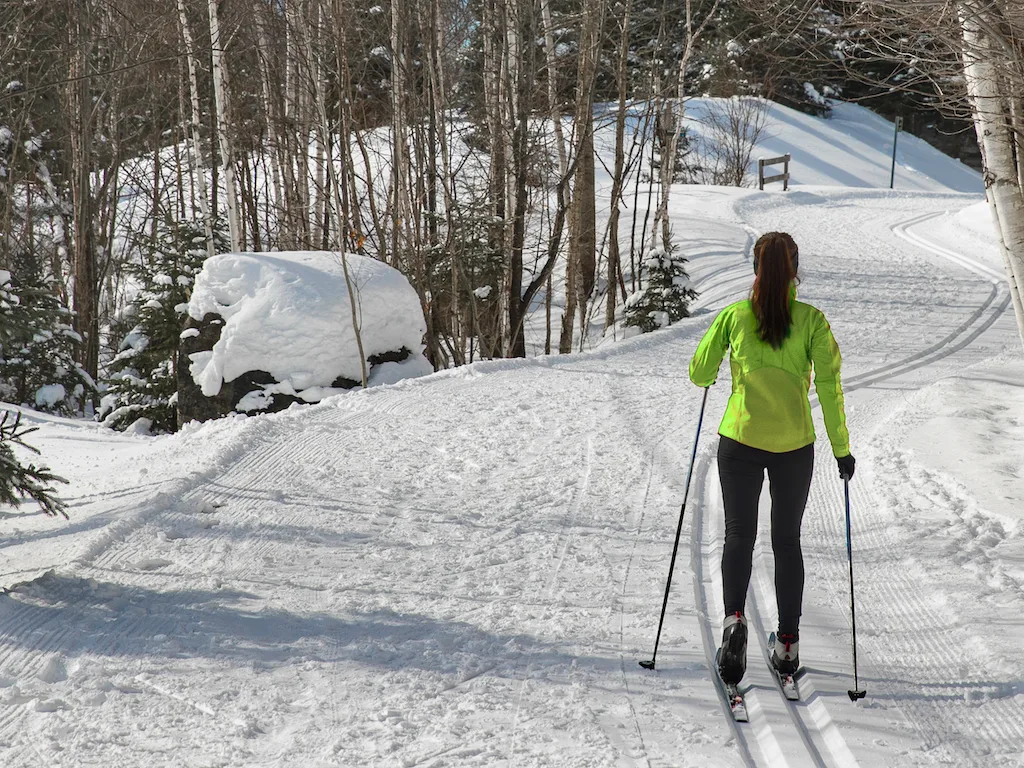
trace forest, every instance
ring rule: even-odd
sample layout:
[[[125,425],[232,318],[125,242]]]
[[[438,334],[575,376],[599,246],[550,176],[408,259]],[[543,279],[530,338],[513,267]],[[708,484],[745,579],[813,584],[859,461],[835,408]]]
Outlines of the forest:
[[[425,353],[436,370],[488,358],[563,353],[583,348],[624,320],[648,330],[687,314],[685,254],[667,217],[674,183],[751,184],[747,171],[768,100],[827,116],[831,99],[856,99],[889,115],[905,115],[908,127],[970,162],[985,161],[990,187],[1001,188],[1008,270],[1024,249],[1018,143],[1022,138],[1023,12],[1006,2],[778,2],[774,0],[410,0],[392,3],[356,0],[20,0],[2,4],[0,136],[0,398],[71,416],[94,416],[126,402],[155,413],[163,429],[173,430],[179,336],[193,278],[209,255],[237,251],[324,250],[370,255],[403,272],[416,291],[426,320]],[[719,97],[719,109],[704,113],[700,140],[689,135],[687,102],[693,96]],[[595,129],[614,135],[613,167],[595,167]]]

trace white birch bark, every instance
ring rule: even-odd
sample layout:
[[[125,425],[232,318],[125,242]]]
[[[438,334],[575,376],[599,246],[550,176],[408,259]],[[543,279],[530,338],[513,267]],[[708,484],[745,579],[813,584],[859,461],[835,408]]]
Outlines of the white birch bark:
[[[258,51],[261,64],[259,68],[261,92],[263,98],[267,132],[269,143],[268,151],[271,174],[271,185],[276,215],[281,217],[285,207],[283,199],[280,138],[278,128],[276,102],[271,90],[270,42],[267,34],[266,23],[262,9],[256,11],[256,24],[258,40]]]
[[[241,250],[241,244],[237,205],[237,197],[234,170],[234,159],[229,132],[231,125],[229,117],[229,90],[218,11],[219,0],[209,0],[208,5],[211,36],[211,50],[214,90],[218,121],[218,133],[221,156],[222,169],[225,185],[225,193],[231,248],[235,253]]]
[[[1010,285],[1018,331],[1024,344],[1024,304],[1020,290],[1024,284],[1024,195],[1018,183],[1018,171],[1006,102],[1000,92],[996,47],[986,30],[985,10],[979,2],[963,2],[959,7],[964,49],[965,77],[982,147],[985,170],[985,182]]]
[[[669,198],[675,170],[675,161],[685,113],[685,75],[697,42],[701,37],[710,20],[715,16],[720,0],[714,1],[699,24],[695,25],[692,0],[685,0],[685,45],[678,66],[674,99],[670,99],[663,114],[668,141],[663,149],[660,172],[661,196],[654,222],[655,237],[660,224],[662,245],[666,250],[669,248],[671,231],[668,212]]]
[[[198,189],[199,204],[206,240],[207,251],[209,256],[215,255],[215,247],[209,198],[204,171],[201,138],[201,115],[194,38],[188,21],[184,0],[177,0],[177,7],[181,32],[185,45],[189,84],[190,106],[190,123],[186,125],[186,132],[189,137],[192,172]]]
[[[547,78],[549,109],[553,126],[553,131],[559,165],[559,176],[565,176],[567,164],[566,151],[561,119],[557,96],[555,51],[554,46],[553,24],[550,4],[551,0],[541,0],[542,21],[544,26],[545,56],[548,73]]]

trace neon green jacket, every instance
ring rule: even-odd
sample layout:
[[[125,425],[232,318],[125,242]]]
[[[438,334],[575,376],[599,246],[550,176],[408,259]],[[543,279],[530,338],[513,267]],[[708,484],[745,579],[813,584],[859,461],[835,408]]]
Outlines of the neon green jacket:
[[[808,397],[813,363],[815,385],[829,438],[836,458],[850,455],[850,449],[840,377],[841,355],[828,323],[823,314],[813,306],[796,300],[793,290],[791,333],[778,350],[757,337],[756,320],[750,300],[739,301],[722,310],[700,342],[690,364],[690,379],[696,386],[707,387],[714,383],[726,351],[730,350],[732,390],[719,430],[720,434],[752,447],[778,453],[795,450],[814,442],[815,436]]]

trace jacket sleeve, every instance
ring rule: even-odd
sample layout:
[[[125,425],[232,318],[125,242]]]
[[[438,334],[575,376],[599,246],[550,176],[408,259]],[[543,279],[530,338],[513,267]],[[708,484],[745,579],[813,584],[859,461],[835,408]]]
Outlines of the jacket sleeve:
[[[849,435],[846,423],[844,396],[841,384],[840,373],[842,359],[839,348],[824,315],[819,314],[815,326],[811,341],[811,354],[814,370],[814,383],[834,456],[838,458],[850,455]]]
[[[689,371],[691,382],[700,387],[708,387],[715,383],[721,363],[729,346],[728,335],[728,313],[724,310],[718,316],[705,334],[698,346],[691,360]]]

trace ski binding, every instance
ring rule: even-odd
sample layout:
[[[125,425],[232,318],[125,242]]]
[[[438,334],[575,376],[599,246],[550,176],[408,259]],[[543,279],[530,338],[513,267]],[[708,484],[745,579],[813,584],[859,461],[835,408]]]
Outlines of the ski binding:
[[[718,653],[716,653],[715,660],[715,668],[713,672],[724,691],[733,717],[736,722],[748,722],[748,716],[746,706],[743,695],[736,684],[726,683],[719,674],[718,667]]]
[[[723,683],[734,720],[738,722],[748,722],[748,716],[745,702],[742,693],[738,690],[738,685]]]
[[[769,657],[769,666],[779,685],[786,699],[792,701],[796,701],[800,699],[799,691],[795,674],[780,672],[772,663]],[[768,645],[769,649],[774,647],[776,633],[772,632],[769,637]]]

